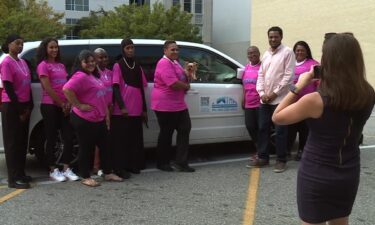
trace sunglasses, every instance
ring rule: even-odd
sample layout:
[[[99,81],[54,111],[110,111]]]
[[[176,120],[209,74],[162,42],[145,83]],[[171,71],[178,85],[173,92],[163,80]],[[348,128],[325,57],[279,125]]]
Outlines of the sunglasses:
[[[344,34],[352,36],[353,36],[355,35],[351,32],[335,33],[337,32],[328,32],[330,33],[325,33],[324,38],[326,40],[327,40],[338,34]]]

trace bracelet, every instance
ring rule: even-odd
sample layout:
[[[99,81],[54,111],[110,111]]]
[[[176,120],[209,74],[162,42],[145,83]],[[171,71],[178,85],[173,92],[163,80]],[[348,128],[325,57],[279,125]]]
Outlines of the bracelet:
[[[293,90],[291,90],[289,91],[295,95],[298,95],[298,93]]]

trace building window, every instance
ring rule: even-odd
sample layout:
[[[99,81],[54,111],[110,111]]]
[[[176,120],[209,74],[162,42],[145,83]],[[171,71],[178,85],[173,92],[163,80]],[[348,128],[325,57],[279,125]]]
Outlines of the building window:
[[[195,13],[201,14],[202,12],[202,0],[195,0]]]
[[[75,27],[79,20],[80,19],[72,18],[66,18],[66,24],[68,28],[69,28],[67,33],[66,35],[66,39],[78,39],[79,37],[77,33],[76,34],[76,30]]]
[[[178,5],[180,5],[180,0],[173,0],[172,4],[173,6]]]
[[[89,11],[89,0],[66,0],[66,10],[79,11]]]
[[[140,5],[144,5],[145,1],[143,0],[129,0],[129,4],[135,4]]]
[[[189,12],[190,14],[191,10],[191,0],[184,0],[184,11]]]

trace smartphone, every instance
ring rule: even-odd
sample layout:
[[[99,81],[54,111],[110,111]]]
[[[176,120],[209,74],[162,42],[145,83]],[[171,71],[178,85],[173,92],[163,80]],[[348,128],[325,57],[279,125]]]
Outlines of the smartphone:
[[[314,66],[313,70],[314,74],[313,78],[316,79],[320,79],[321,77],[321,66]]]

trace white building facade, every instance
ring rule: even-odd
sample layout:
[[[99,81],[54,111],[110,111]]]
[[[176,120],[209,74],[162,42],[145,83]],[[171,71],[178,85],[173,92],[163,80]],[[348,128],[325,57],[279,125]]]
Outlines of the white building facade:
[[[125,4],[153,4],[160,1],[167,9],[175,5],[180,5],[182,10],[193,14],[192,23],[196,24],[200,29],[202,37],[204,43],[224,52],[241,63],[246,63],[246,50],[250,43],[250,28],[251,0],[238,0],[234,1],[220,0],[131,0],[47,0],[48,4],[56,11],[65,14],[64,21],[68,25],[73,25],[77,23],[80,18],[89,16],[90,11],[97,11],[102,9],[106,11],[111,10],[115,7]],[[69,39],[79,38],[72,31],[65,37]]]

